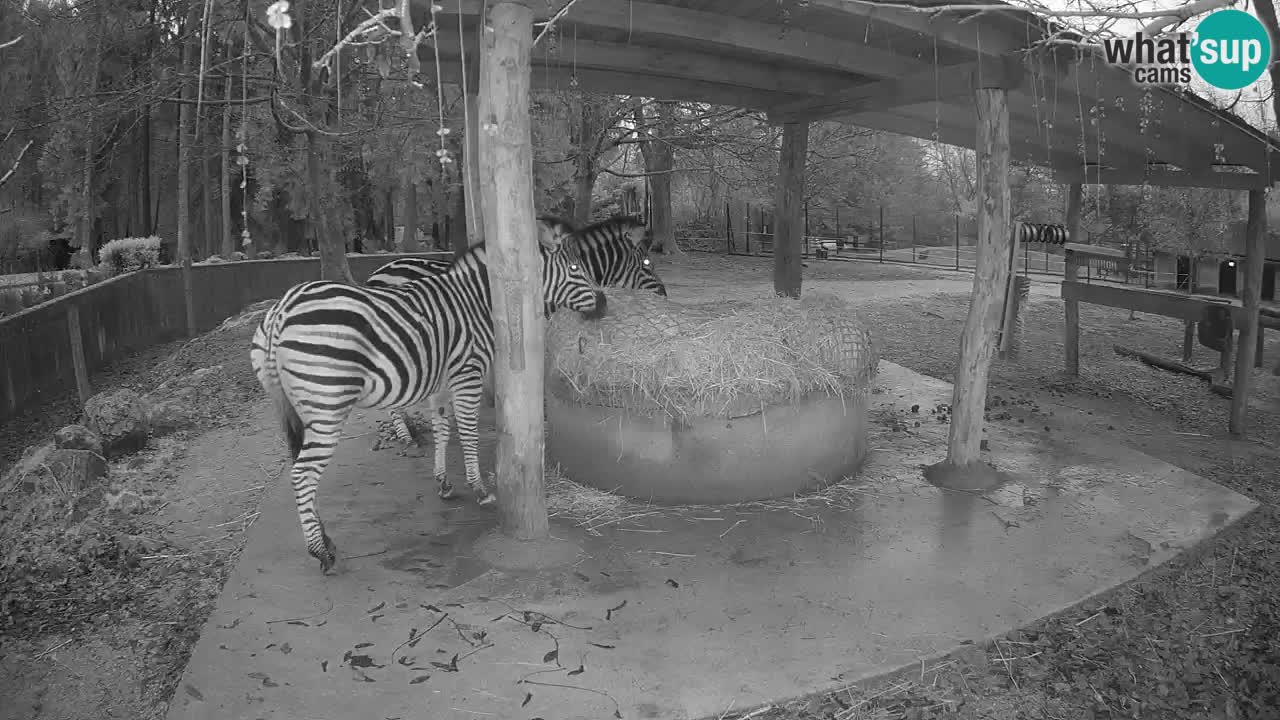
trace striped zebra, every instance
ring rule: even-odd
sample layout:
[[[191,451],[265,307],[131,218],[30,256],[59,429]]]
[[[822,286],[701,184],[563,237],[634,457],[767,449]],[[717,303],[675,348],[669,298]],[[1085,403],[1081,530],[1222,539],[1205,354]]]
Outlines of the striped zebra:
[[[538,218],[543,223],[570,233],[566,241],[574,245],[588,273],[599,287],[614,287],[652,291],[663,296],[667,295],[666,287],[656,273],[649,255],[653,239],[652,232],[642,219],[633,216],[619,215],[577,229],[571,221],[545,214]],[[411,257],[394,260],[376,269],[365,284],[371,287],[393,287],[445,272],[451,266],[451,260]],[[405,445],[414,445],[403,409],[392,409],[388,412],[396,438]],[[434,415],[445,412],[445,408],[433,408],[433,436],[435,425]],[[492,376],[486,376],[486,392],[491,393]],[[548,306],[546,311],[549,316],[555,308]]]
[[[495,342],[485,248],[481,243],[456,259],[446,272],[398,287],[367,288],[326,281],[305,282],[289,290],[264,316],[255,333],[249,355],[260,384],[277,405],[292,459],[291,480],[308,551],[328,574],[336,561],[336,547],[325,531],[315,503],[318,482],[341,437],[342,427],[353,409],[405,407],[432,397],[434,402],[452,401],[465,461],[466,480],[483,506],[496,500],[481,480],[478,461],[477,418],[483,379],[493,358]],[[565,244],[562,229],[539,222],[544,301],[598,318],[605,310],[605,297],[590,279],[572,244]],[[442,499],[455,496],[446,474],[445,443],[436,443],[434,474]],[[448,435],[447,417],[433,412],[433,427],[442,437]]]

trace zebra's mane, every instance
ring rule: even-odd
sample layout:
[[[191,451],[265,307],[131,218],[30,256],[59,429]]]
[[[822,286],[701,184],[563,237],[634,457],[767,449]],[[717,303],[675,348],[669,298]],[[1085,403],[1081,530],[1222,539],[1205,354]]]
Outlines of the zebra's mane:
[[[582,237],[600,230],[602,230],[629,225],[642,227],[646,225],[643,219],[637,215],[621,214],[617,214],[607,218],[578,228],[574,233],[575,237]]]

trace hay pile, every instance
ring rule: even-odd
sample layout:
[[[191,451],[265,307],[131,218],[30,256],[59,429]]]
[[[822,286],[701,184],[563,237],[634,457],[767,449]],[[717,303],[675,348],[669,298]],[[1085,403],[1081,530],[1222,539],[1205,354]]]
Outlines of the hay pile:
[[[549,389],[559,397],[651,415],[664,412],[674,417],[744,417],[761,412],[765,407],[793,402],[816,392],[841,397],[866,391],[875,376],[880,353],[867,325],[847,303],[832,295],[811,293],[798,300],[768,297],[751,300],[686,305],[643,291],[609,290],[609,314],[599,321],[583,321],[577,313],[558,313],[551,319],[547,341]]]

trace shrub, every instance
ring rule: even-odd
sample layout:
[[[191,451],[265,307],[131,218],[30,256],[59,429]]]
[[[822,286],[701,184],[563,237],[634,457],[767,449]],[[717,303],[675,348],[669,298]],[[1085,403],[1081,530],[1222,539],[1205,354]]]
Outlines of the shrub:
[[[100,250],[100,266],[111,274],[118,274],[158,265],[161,251],[161,240],[157,235],[143,238],[120,238],[106,243]]]
[[[24,308],[22,296],[20,290],[16,289],[6,289],[0,288],[0,316],[7,316],[16,314]]]

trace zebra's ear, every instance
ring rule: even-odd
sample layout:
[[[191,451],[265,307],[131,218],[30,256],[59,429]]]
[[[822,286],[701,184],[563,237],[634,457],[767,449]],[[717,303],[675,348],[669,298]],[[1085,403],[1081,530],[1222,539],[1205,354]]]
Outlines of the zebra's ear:
[[[572,228],[559,219],[547,216],[538,217],[538,236],[540,244],[548,250],[554,252],[559,250],[563,246],[565,238],[572,233]]]
[[[646,254],[650,253],[655,239],[653,231],[651,227],[645,226],[638,244],[639,248]]]

